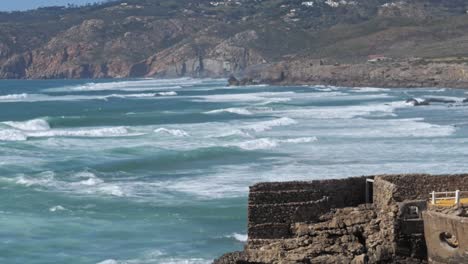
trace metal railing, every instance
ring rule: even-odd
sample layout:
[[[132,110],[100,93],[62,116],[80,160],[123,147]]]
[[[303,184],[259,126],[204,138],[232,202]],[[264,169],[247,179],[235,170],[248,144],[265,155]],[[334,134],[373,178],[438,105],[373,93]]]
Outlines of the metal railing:
[[[463,191],[458,190],[451,192],[436,192],[434,191],[430,193],[431,197],[431,203],[434,205],[436,205],[438,200],[454,200],[454,205],[459,206],[460,206],[462,197],[461,198],[462,194],[468,194],[468,192],[467,191]]]

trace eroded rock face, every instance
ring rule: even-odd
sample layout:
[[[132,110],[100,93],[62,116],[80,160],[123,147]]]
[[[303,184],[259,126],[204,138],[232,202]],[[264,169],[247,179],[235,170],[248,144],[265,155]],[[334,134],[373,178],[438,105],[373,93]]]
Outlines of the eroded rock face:
[[[199,77],[226,77],[233,73],[242,71],[250,66],[267,62],[256,50],[247,48],[247,43],[256,40],[257,36],[256,32],[252,30],[248,30],[237,34],[226,40],[208,35],[199,36],[191,43],[180,44],[160,52],[146,60],[132,66],[131,73],[132,77],[154,76],[165,77],[180,77],[184,76]]]
[[[214,264],[235,263],[270,263],[274,264],[287,263],[313,263],[322,264],[349,263],[357,264],[372,263],[396,263],[391,246],[385,243],[385,234],[381,228],[381,220],[372,205],[362,205],[357,207],[351,207],[333,210],[322,216],[319,223],[297,223],[293,225],[293,237],[286,239],[254,239],[249,241],[244,251],[228,254],[215,261]],[[401,258],[397,263],[425,263],[421,260]]]
[[[443,87],[468,88],[468,66],[464,64],[430,63],[405,61],[407,60],[389,62],[352,64],[321,65],[313,64],[306,60],[290,60],[277,63],[260,65],[249,68],[245,71],[244,78],[249,78],[264,83],[289,85],[290,84],[317,84],[356,87],[364,86],[379,87],[409,88],[414,87]]]

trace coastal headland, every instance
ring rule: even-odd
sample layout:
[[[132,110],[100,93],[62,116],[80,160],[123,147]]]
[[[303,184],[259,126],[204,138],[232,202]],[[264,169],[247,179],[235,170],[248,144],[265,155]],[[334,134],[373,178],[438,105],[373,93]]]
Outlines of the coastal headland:
[[[241,0],[237,1],[171,0],[120,0],[85,6],[48,7],[22,12],[0,12],[0,79],[40,79],[161,78],[192,77],[227,78],[232,75],[243,81],[239,83],[266,83],[287,85],[310,84],[349,86],[402,87],[468,87],[467,66],[468,43],[465,38],[468,25],[467,2],[460,0],[445,1],[426,0],[389,2],[385,0],[338,1],[334,0],[295,1],[291,0],[267,1]]]

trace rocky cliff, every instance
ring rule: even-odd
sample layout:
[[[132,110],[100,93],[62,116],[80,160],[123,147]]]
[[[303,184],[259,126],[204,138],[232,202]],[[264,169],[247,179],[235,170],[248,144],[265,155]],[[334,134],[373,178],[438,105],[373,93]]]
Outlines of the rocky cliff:
[[[344,85],[411,86],[465,86],[465,56],[468,52],[465,32],[468,27],[467,2],[463,1],[419,0],[390,2],[383,0],[338,1],[332,0],[297,1],[293,0],[218,1],[196,0],[128,0],[78,7],[50,7],[24,12],[0,13],[0,78],[110,78],[133,77],[226,77],[231,75],[275,83],[318,83]],[[374,58],[389,58],[395,63],[366,63]],[[416,57],[424,63],[414,63],[412,57]]]

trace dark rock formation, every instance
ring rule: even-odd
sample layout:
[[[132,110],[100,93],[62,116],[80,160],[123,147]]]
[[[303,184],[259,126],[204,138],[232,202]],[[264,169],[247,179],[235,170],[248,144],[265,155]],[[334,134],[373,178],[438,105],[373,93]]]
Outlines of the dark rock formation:
[[[299,59],[263,65],[263,67],[255,66],[247,69],[245,75],[249,78],[256,79],[263,83],[288,85],[295,84],[320,84],[340,86],[357,87],[361,86],[370,87],[407,88],[418,87],[443,87],[468,88],[468,66],[464,64],[453,64],[434,62],[429,63],[413,62],[406,60],[376,63],[345,64],[333,65],[319,65],[313,64],[308,60]]]
[[[406,99],[406,103],[411,104],[414,106],[429,105],[429,101],[425,100],[422,100],[422,101],[412,98],[407,100]]]

